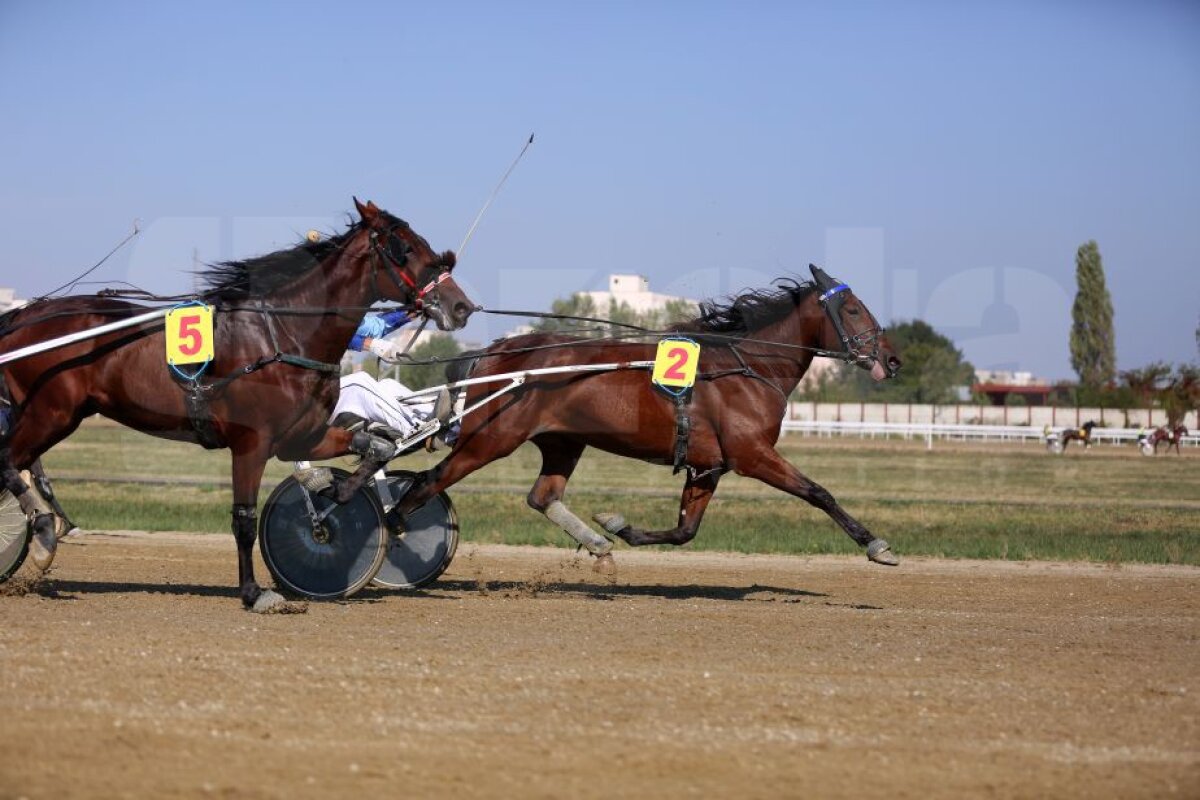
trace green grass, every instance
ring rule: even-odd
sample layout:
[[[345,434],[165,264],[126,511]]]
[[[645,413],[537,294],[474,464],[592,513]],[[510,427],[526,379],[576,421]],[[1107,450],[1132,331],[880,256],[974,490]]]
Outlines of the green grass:
[[[1200,454],[1143,458],[1132,449],[1104,446],[1054,457],[1034,445],[937,444],[927,452],[922,442],[835,440],[789,437],[779,449],[806,474],[828,488],[847,510],[901,554],[952,557],[1200,564]],[[157,440],[114,426],[89,424],[44,459],[66,508],[83,528],[218,531],[229,530],[228,453]],[[862,552],[827,517],[807,505],[756,482],[730,475],[724,478],[692,549],[803,554]],[[525,505],[524,496],[537,474],[539,459],[535,448],[528,447],[480,471],[450,491],[458,509],[466,541],[569,546],[574,542]],[[566,500],[585,520],[598,511],[621,511],[633,524],[650,529],[674,526],[682,478],[667,470],[589,450],[571,482]],[[108,480],[186,480],[192,483],[172,486],[87,481],[100,476]],[[288,464],[270,464],[262,495],[291,470]],[[436,457],[422,454],[404,458],[397,466],[416,470],[435,463]]]

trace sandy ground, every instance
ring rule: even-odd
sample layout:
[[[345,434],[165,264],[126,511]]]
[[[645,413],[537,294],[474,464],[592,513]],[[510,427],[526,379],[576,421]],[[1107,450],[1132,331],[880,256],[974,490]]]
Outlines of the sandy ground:
[[[891,571],[857,559],[619,551],[616,577],[600,577],[566,550],[463,546],[445,577],[427,592],[367,592],[346,603],[312,603],[305,614],[264,616],[243,612],[233,590],[235,551],[228,535],[93,535],[66,540],[50,578],[31,583],[26,570],[0,589],[0,798],[138,797],[318,798],[341,797],[1125,797],[1200,797],[1200,569],[909,560]]]

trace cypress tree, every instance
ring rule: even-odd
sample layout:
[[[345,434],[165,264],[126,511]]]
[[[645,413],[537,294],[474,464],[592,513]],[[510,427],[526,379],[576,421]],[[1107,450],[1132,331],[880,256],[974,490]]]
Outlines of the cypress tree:
[[[1081,387],[1099,389],[1115,377],[1115,341],[1111,298],[1107,289],[1100,253],[1096,242],[1092,240],[1079,247],[1076,256],[1077,291],[1072,310],[1073,323],[1070,335],[1071,365],[1078,375]]]

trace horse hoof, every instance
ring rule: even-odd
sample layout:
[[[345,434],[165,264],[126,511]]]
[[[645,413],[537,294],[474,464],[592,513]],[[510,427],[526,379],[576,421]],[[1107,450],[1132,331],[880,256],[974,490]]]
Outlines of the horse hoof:
[[[319,493],[331,487],[334,481],[332,471],[325,467],[296,469],[293,476],[299,484],[312,493]]]
[[[873,562],[888,566],[898,566],[900,562],[898,557],[890,551],[890,547],[887,542],[881,539],[876,539],[869,544],[867,550],[868,559]]]
[[[593,515],[592,519],[611,535],[618,535],[620,531],[627,527],[627,523],[622,515],[616,513],[600,512]]]
[[[599,574],[606,575],[613,575],[616,571],[616,567],[615,560],[611,553],[606,553],[597,557],[592,569]]]
[[[55,558],[58,539],[53,521],[49,515],[40,515],[34,523],[29,545],[29,554],[35,566],[44,573],[49,569]]]
[[[304,613],[308,608],[302,604],[294,604],[290,603],[277,593],[271,590],[263,590],[251,608],[254,613],[269,614],[276,613]]]

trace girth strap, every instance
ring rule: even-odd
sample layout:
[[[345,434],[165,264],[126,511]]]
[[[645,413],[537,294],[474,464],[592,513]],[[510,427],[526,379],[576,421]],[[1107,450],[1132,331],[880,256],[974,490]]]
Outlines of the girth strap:
[[[673,475],[677,473],[686,466],[687,454],[689,442],[691,425],[688,410],[690,404],[691,394],[690,389],[679,394],[674,397],[675,420],[675,439],[673,453]]]

